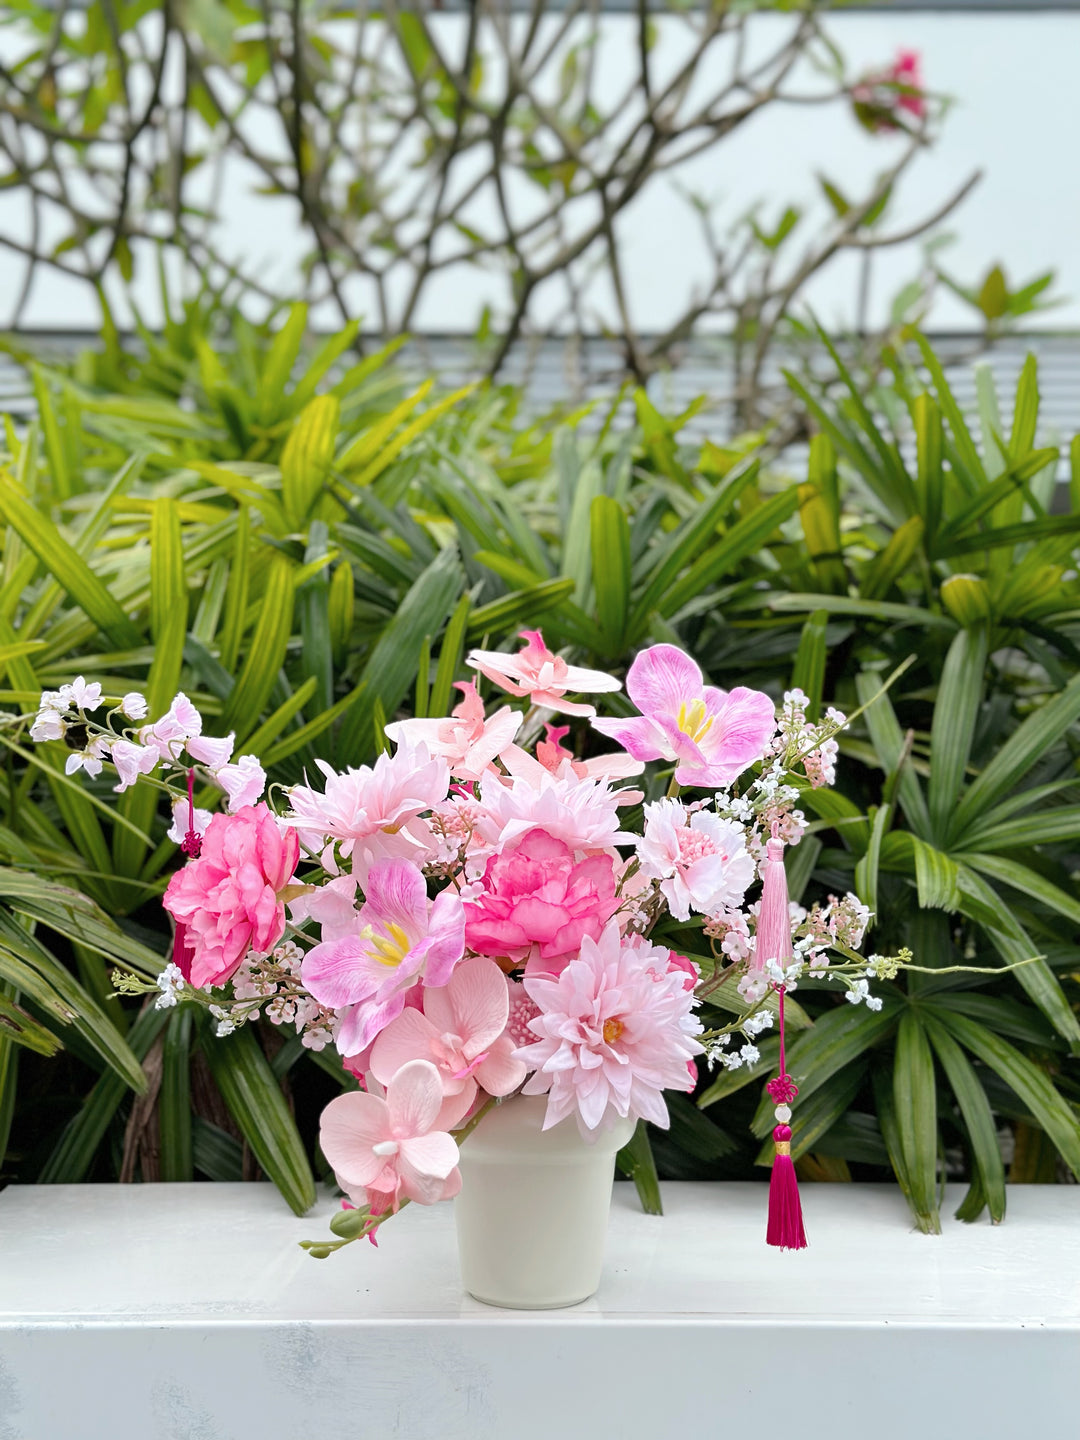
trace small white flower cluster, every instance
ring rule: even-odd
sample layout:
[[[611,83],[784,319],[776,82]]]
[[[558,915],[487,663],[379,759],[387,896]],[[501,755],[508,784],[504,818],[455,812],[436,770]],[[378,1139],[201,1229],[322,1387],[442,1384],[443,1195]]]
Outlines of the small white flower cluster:
[[[854,1005],[865,1003],[868,1009],[872,1011],[880,1011],[883,1003],[882,999],[870,994],[867,980],[861,979],[849,984],[845,999]]]
[[[819,977],[828,967],[828,950],[838,944],[853,950],[859,949],[872,917],[872,912],[851,891],[843,897],[829,896],[825,906],[815,904],[808,913],[802,906],[792,905],[793,946],[796,956],[806,960],[811,974]]]
[[[178,966],[170,961],[156,978],[156,985],[161,993],[155,1001],[155,1009],[166,1009],[174,1007],[179,1003],[180,994],[185,988],[186,982]]]
[[[198,763],[226,794],[230,813],[257,802],[265,791],[266,775],[256,756],[248,755],[233,758],[234,734],[220,739],[202,736],[203,716],[183,692],[177,694],[166,714],[150,724],[119,733],[112,728],[112,717],[118,713],[130,721],[144,720],[149,710],[144,696],[132,691],[111,704],[104,727],[87,717],[103,705],[102,686],[79,676],[73,683],[42,693],[37,714],[30,727],[30,738],[37,743],[66,739],[74,726],[81,726],[82,748],[71,750],[64,765],[68,776],[81,769],[95,779],[107,761],[116,771],[119,783],[113,788],[120,794],[161,765],[181,766],[181,753],[186,750],[189,763]],[[190,824],[187,800],[177,800],[170,837],[180,843]],[[197,810],[194,829],[201,836],[210,821],[209,811]]]
[[[824,722],[816,727],[806,718],[810,699],[798,688],[786,692],[772,752],[782,757],[782,764],[789,769],[799,760],[813,788],[834,785],[839,746],[834,736],[847,725],[847,717],[833,706],[827,709]]]
[[[729,1033],[705,1040],[706,1059],[710,1070],[718,1065],[727,1070],[734,1070],[756,1064],[760,1059],[760,1051],[753,1043],[744,1043],[738,1051],[731,1051],[727,1048],[732,1040]]]
[[[291,941],[284,941],[268,957],[250,951],[233,978],[234,1004],[229,1014],[230,1029],[254,1019],[261,1013],[274,1025],[292,1024],[306,1049],[321,1050],[334,1039],[334,1015],[304,991],[301,978],[302,950]]]

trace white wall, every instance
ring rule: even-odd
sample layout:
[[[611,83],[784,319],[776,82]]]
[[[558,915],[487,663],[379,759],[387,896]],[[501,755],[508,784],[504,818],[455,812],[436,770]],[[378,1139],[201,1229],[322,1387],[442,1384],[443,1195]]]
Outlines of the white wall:
[[[1069,302],[1040,323],[1080,327],[1080,189],[1076,146],[1080,133],[1080,13],[935,14],[904,12],[834,15],[829,28],[856,71],[887,63],[899,47],[921,50],[926,85],[957,99],[937,149],[917,162],[898,199],[897,228],[936,207],[977,167],[987,176],[946,227],[957,237],[942,259],[951,273],[968,282],[999,261],[1015,283],[1053,266]],[[683,177],[698,188],[722,196],[732,220],[758,198],[779,211],[784,203],[820,204],[815,172],[820,170],[855,192],[895,154],[896,138],[866,136],[842,110],[820,108],[787,112],[771,108]],[[625,234],[630,291],[640,329],[663,329],[707,270],[703,248],[682,202],[653,188],[627,217]],[[288,287],[302,247],[291,202],[252,196],[247,178],[235,175],[225,189],[225,233],[235,255],[257,265],[269,282]],[[472,329],[482,302],[493,294],[490,278],[455,269],[422,306],[420,329]],[[76,283],[52,276],[37,281],[24,325],[69,328],[95,325],[97,307]],[[856,262],[847,256],[816,282],[809,296],[823,320],[842,321],[852,316]],[[879,314],[889,296],[914,270],[919,249],[904,245],[877,259],[874,294]],[[603,83],[615,91],[630,51],[631,17],[607,17]],[[0,247],[0,321],[21,280],[23,262]],[[971,325],[970,312],[946,295],[931,316],[935,329]],[[0,233],[19,234],[26,220],[17,197],[0,195]],[[149,319],[155,319],[155,280],[148,265],[138,290]],[[761,31],[790,22],[763,16]],[[438,22],[452,31],[461,17],[441,16]],[[605,293],[597,291],[597,309],[608,311]]]

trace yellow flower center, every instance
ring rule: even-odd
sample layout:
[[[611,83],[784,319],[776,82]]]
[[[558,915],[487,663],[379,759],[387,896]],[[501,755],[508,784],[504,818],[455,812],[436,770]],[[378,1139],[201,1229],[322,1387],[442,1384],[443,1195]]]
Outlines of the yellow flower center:
[[[625,1029],[623,1022],[617,1018],[610,1018],[604,1022],[602,1033],[604,1042],[610,1045],[618,1041]]]
[[[685,701],[680,705],[677,716],[678,729],[696,743],[706,735],[713,725],[713,719],[707,715],[707,706],[701,698],[691,701],[688,705]]]
[[[387,933],[383,936],[376,933],[371,926],[365,926],[361,932],[361,939],[367,943],[369,957],[381,964],[391,968],[398,967],[411,948],[411,943],[408,936],[401,926],[394,923],[387,923],[384,927]]]

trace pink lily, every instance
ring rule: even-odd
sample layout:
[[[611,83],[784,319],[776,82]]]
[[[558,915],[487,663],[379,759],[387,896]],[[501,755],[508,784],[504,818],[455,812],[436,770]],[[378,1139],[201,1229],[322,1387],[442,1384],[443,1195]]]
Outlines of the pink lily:
[[[504,748],[512,742],[522,722],[522,714],[505,705],[488,718],[474,681],[456,683],[464,698],[448,718],[417,718],[394,722],[385,726],[385,733],[397,745],[425,745],[429,754],[446,758],[453,774],[467,780],[477,780]]]
[[[435,1066],[423,1060],[415,1060],[402,1067],[389,1081],[385,1097],[356,1091],[335,1097],[321,1114],[320,1145],[341,1186],[356,1201],[363,1190],[362,1204],[377,1196],[379,1210],[398,1205],[402,1198],[430,1205],[455,1194],[460,1187],[457,1144],[449,1133],[435,1129],[444,1094]]]
[[[634,759],[676,761],[675,778],[680,784],[705,788],[721,788],[730,784],[749,766],[761,758],[776,729],[774,703],[768,695],[742,686],[727,692],[704,684],[701,670],[691,658],[675,646],[662,643],[640,652],[627,674],[627,692],[641,713],[640,718],[593,720],[594,728],[616,740]]]
[[[595,708],[591,705],[565,701],[566,692],[597,693],[621,690],[621,682],[606,673],[570,665],[560,656],[548,649],[539,630],[527,630],[519,633],[527,643],[516,655],[475,650],[467,656],[467,663],[516,697],[529,697],[533,704],[580,716],[595,716]]]
[[[404,1008],[406,993],[421,977],[428,986],[445,986],[464,951],[464,911],[455,891],[446,890],[429,902],[424,876],[418,867],[398,857],[378,861],[370,867],[365,885],[366,900],[357,917],[359,932],[314,946],[303,960],[302,979],[312,996],[322,1004],[343,1011],[336,1044],[342,1055],[353,1055],[365,1049]]]
[[[458,964],[444,988],[424,988],[423,1010],[407,1008],[378,1035],[371,1052],[371,1072],[380,1083],[389,1085],[397,1073],[411,1060],[424,1059],[436,1065],[445,1098],[439,1126],[452,1130],[472,1108],[479,1088],[494,1096],[508,1095],[526,1079],[525,1066],[511,1056],[515,1044],[506,1032],[509,1015],[509,991],[504,973],[492,959],[474,958]]]

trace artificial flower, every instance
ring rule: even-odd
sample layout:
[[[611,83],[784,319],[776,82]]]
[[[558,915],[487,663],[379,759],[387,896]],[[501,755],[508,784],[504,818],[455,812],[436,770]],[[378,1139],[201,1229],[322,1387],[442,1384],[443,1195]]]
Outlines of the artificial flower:
[[[321,1114],[320,1145],[342,1188],[355,1203],[368,1203],[374,1194],[385,1198],[380,1209],[398,1205],[403,1198],[428,1205],[450,1197],[460,1188],[457,1144],[449,1133],[434,1128],[443,1102],[443,1093],[437,1069],[427,1061],[417,1059],[403,1066],[388,1082],[385,1098],[372,1093],[354,1092],[335,1097]]]
[[[429,902],[424,874],[409,861],[395,858],[378,861],[370,867],[365,884],[366,900],[358,914],[353,935],[316,945],[306,956],[302,969],[304,984],[317,1001],[343,1012],[337,1042],[342,1055],[362,1052],[405,1006],[405,992],[421,978],[428,987],[445,985],[464,950],[465,913],[454,890],[445,890]]]
[[[676,762],[675,778],[680,784],[714,789],[727,786],[764,754],[776,728],[773,702],[766,694],[740,686],[728,692],[704,684],[700,668],[685,652],[669,644],[659,644],[641,652],[631,665],[626,682],[628,694],[641,713],[640,717],[593,720],[594,728],[616,740],[633,758],[645,761],[659,759]]]
[[[453,774],[467,780],[478,780],[493,761],[513,740],[522,722],[522,714],[505,705],[489,717],[485,717],[485,709],[474,682],[455,682],[464,698],[448,718],[418,718],[395,722],[384,727],[386,734],[397,745],[424,745],[430,755],[445,757]]]
[[[197,988],[224,984],[251,949],[265,954],[278,942],[285,930],[285,903],[299,857],[299,843],[294,832],[282,828],[265,805],[243,808],[234,815],[215,815],[207,826],[200,855],[172,876],[162,903],[183,929],[189,956],[185,977]]]
[[[532,1072],[523,1094],[548,1094],[544,1130],[574,1114],[583,1134],[611,1126],[616,1117],[645,1119],[666,1128],[670,1121],[662,1091],[687,1088],[687,1062],[703,1050],[695,1037],[703,1029],[693,1014],[694,997],[678,968],[659,974],[654,958],[624,941],[616,924],[609,924],[598,940],[584,938],[580,953],[554,978],[526,977],[523,986],[542,1012],[528,1024],[537,1040],[514,1053]]]
[[[505,848],[490,857],[475,898],[465,904],[467,945],[480,954],[528,964],[529,969],[555,974],[579,948],[585,936],[597,938],[618,907],[613,860],[609,854],[597,854],[577,862],[569,845],[541,829],[530,830],[511,848]]]
[[[240,755],[235,762],[224,764],[214,772],[214,779],[225,791],[228,801],[228,809],[234,812],[245,806],[257,803],[261,798],[266,786],[266,773],[254,755]]]
[[[533,704],[580,716],[595,716],[595,708],[591,705],[567,701],[563,698],[568,691],[579,693],[602,693],[621,689],[620,681],[606,673],[568,664],[564,659],[548,649],[539,630],[527,630],[519,633],[527,643],[517,654],[472,650],[466,662],[514,696],[529,698]]]
[[[476,827],[480,837],[494,849],[505,849],[531,829],[541,828],[576,851],[589,852],[632,842],[634,837],[621,831],[618,813],[619,791],[613,791],[604,780],[582,779],[573,774],[554,776],[541,767],[527,776],[513,776],[509,783],[488,772],[480,783],[480,811]]]
[[[756,864],[746,848],[744,827],[701,808],[691,812],[677,800],[666,798],[645,806],[644,833],[636,848],[643,874],[658,881],[674,918],[687,921],[692,910],[704,914],[741,903],[746,890],[755,878]]]
[[[137,733],[140,744],[156,751],[162,761],[176,763],[188,740],[201,735],[202,719],[199,711],[183,692],[179,692],[174,698],[166,714],[150,725],[142,727]]]

